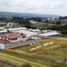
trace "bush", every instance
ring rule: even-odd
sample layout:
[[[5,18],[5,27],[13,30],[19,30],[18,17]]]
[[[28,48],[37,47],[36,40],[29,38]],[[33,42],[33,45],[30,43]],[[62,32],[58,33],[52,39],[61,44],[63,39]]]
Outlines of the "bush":
[[[31,64],[27,63],[25,63],[20,67],[32,67]]]

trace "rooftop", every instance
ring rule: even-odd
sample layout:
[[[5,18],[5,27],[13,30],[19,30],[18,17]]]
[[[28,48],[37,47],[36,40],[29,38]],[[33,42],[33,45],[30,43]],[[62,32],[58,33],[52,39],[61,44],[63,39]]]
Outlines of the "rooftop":
[[[3,39],[5,40],[1,39],[0,40],[0,44],[3,43],[3,44],[10,43],[10,41]]]
[[[10,32],[12,33],[1,34],[0,37],[2,39],[9,39],[18,38],[21,34],[17,32],[13,33],[15,32]]]

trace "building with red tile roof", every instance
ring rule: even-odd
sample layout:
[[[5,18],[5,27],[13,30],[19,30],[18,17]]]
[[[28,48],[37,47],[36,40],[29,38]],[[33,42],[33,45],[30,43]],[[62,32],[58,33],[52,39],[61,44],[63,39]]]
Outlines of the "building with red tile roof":
[[[3,49],[8,48],[21,46],[27,42],[27,40],[31,39],[30,38],[22,37],[25,35],[17,32],[8,32],[10,33],[1,34],[0,37],[0,49]],[[23,44],[22,45],[22,43],[23,43]]]
[[[17,32],[13,33],[15,32],[10,32],[12,33],[8,33],[0,35],[0,39],[11,40],[17,39],[17,38],[21,36],[21,34]]]
[[[7,40],[6,40],[0,39],[0,43],[6,44],[11,42]]]

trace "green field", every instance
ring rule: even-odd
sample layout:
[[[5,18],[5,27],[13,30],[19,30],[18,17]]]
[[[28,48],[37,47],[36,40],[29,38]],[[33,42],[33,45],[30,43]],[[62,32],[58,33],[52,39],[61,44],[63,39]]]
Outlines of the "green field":
[[[29,63],[33,66],[31,67],[67,67],[67,65],[65,63],[61,64],[57,63],[57,61],[65,62],[65,59],[67,59],[66,57],[67,55],[67,41],[65,40],[66,41],[62,40],[60,40],[47,38],[43,39],[38,41],[38,42],[30,44],[27,46],[14,48],[9,50],[12,50],[14,52],[7,51],[3,51],[0,53],[5,53],[7,56],[9,61],[12,62],[9,60],[12,60],[14,64],[18,63],[20,65],[18,67],[22,65],[24,63]],[[33,48],[35,48],[37,49],[33,49]],[[32,49],[34,50],[30,51]],[[3,54],[2,58],[4,56]]]
[[[67,42],[64,42],[60,40],[50,39],[46,38],[46,39],[39,40],[38,42],[27,45],[27,46],[15,48],[13,50],[17,51],[21,53],[33,54],[43,50],[48,50],[46,49],[50,47],[53,46],[51,47],[56,46],[60,46],[66,44]]]
[[[55,37],[58,37],[67,38],[67,35],[55,35]]]

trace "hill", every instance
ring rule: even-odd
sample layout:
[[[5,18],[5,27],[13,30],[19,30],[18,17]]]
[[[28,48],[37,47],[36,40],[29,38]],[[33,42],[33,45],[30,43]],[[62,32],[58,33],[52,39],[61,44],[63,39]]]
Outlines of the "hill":
[[[31,17],[37,17],[48,18],[46,17],[52,18],[56,18],[60,16],[54,15],[45,14],[43,15],[44,14],[39,14],[27,13],[18,13],[6,12],[0,12],[0,17],[6,17],[17,16],[26,18]]]

